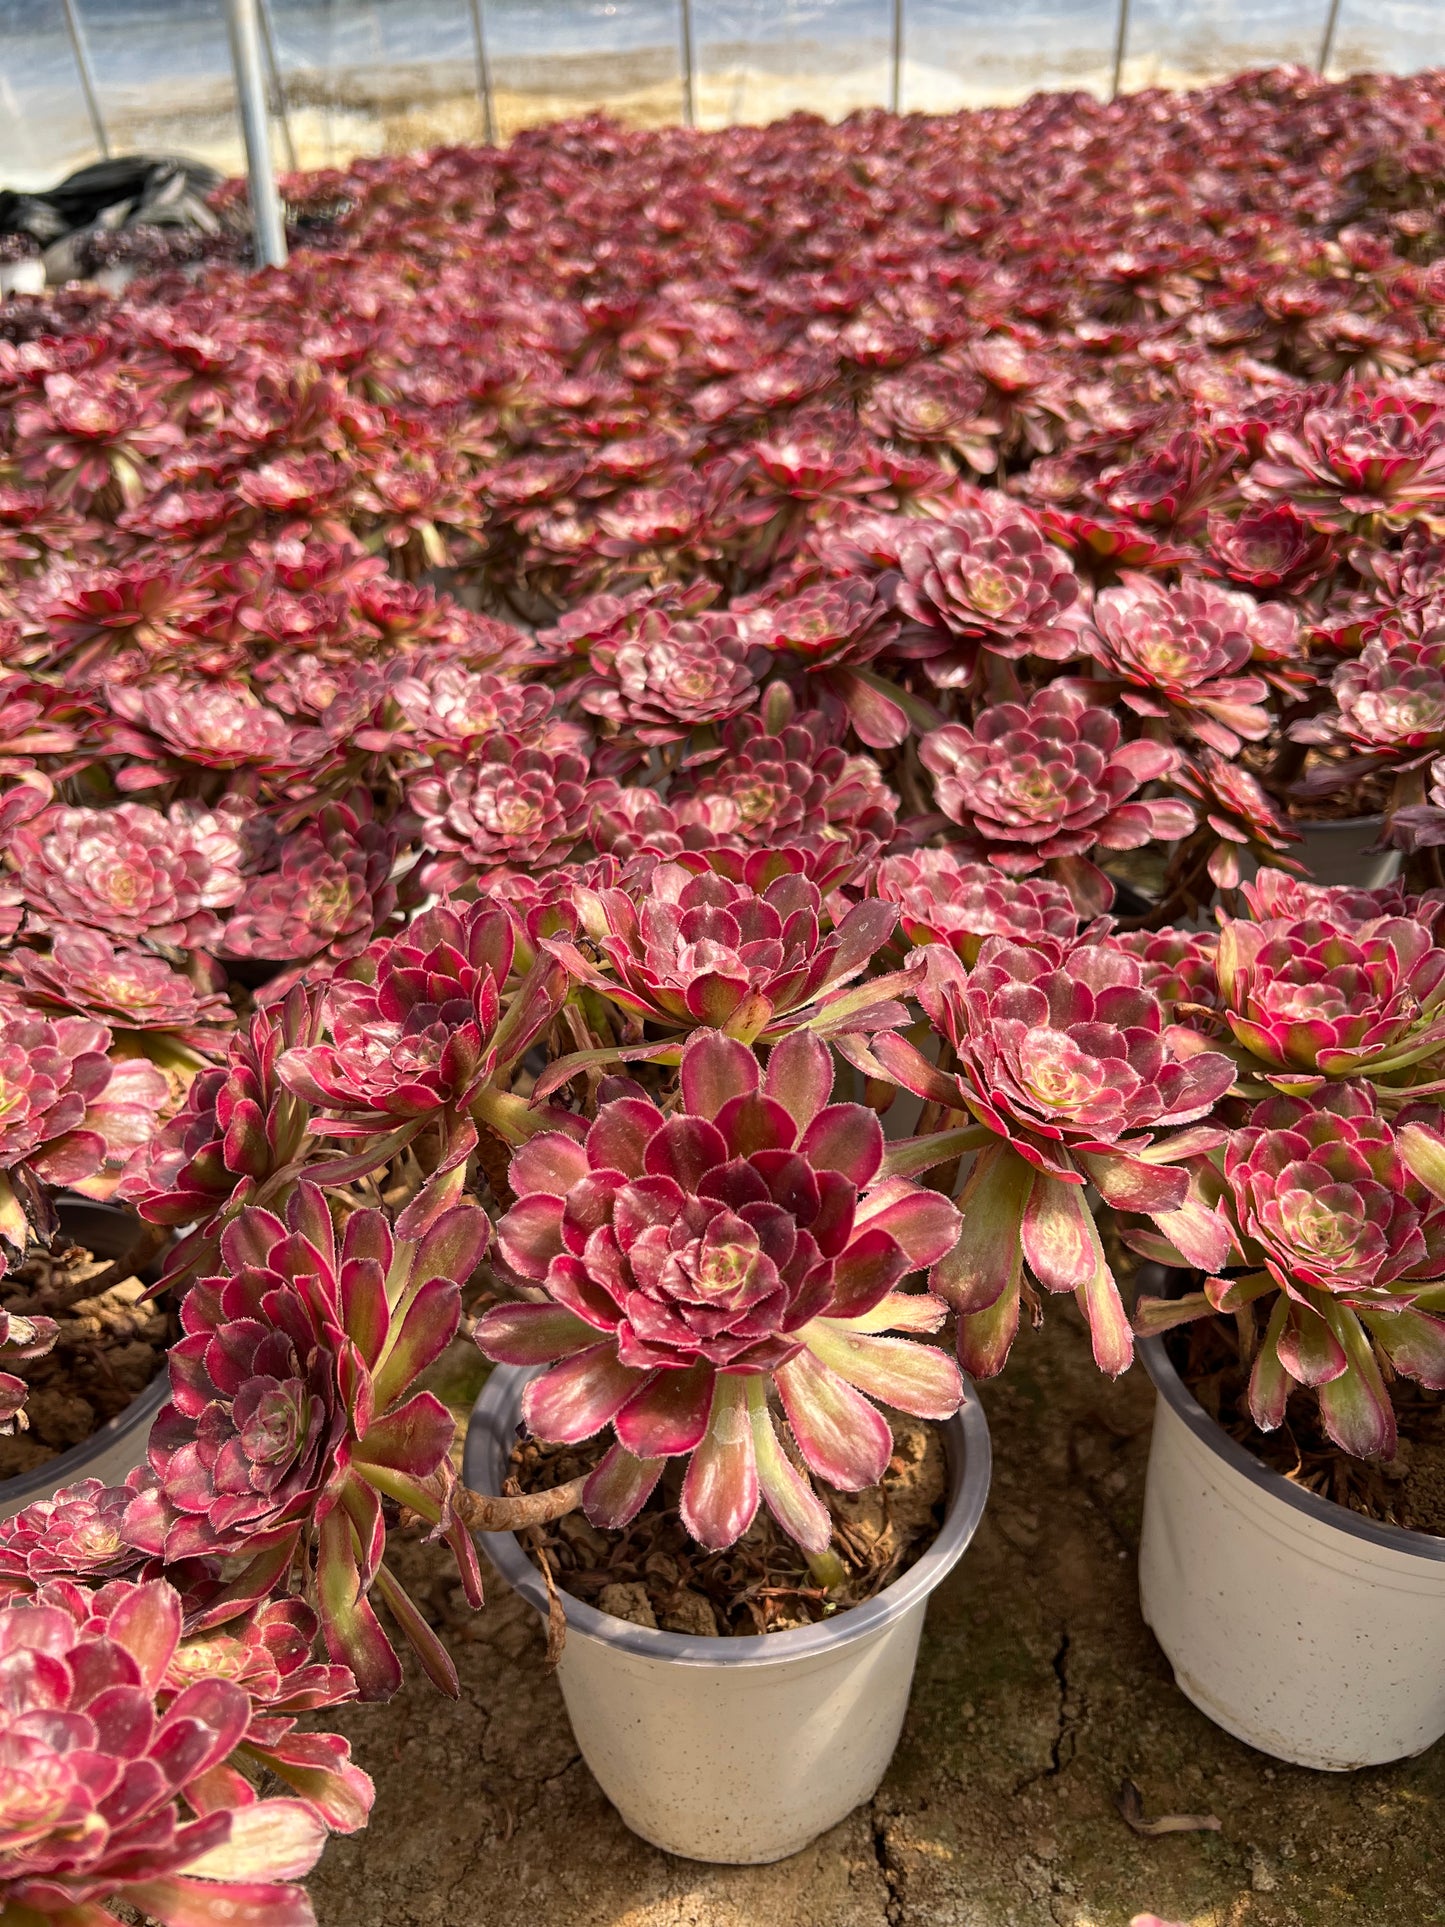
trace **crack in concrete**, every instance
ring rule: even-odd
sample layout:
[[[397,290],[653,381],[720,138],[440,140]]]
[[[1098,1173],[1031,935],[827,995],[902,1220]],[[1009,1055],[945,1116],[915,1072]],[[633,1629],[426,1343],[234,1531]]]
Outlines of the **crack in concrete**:
[[[1063,1629],[1052,1660],[1052,1667],[1058,1686],[1058,1706],[1056,1730],[1050,1745],[1049,1764],[1019,1779],[1013,1790],[1015,1798],[1040,1781],[1060,1776],[1074,1760],[1077,1750],[1078,1728],[1083,1716],[1082,1697],[1070,1682],[1069,1667],[1072,1639],[1067,1629]]]

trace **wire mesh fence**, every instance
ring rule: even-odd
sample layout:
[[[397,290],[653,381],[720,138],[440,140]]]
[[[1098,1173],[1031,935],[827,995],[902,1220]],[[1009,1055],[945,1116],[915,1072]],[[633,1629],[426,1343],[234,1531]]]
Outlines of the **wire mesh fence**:
[[[1408,72],[1445,61],[1445,0],[264,0],[261,23],[278,162],[309,167],[338,163],[358,153],[398,151],[445,142],[499,139],[555,116],[603,109],[636,124],[688,120],[705,127],[813,110],[832,119],[875,104],[929,112],[1018,101],[1036,90],[1196,85],[1249,67],[1294,61],[1338,75],[1361,70]],[[224,15],[216,0],[0,0],[0,184],[34,189],[107,151],[182,151],[232,172],[243,165]]]

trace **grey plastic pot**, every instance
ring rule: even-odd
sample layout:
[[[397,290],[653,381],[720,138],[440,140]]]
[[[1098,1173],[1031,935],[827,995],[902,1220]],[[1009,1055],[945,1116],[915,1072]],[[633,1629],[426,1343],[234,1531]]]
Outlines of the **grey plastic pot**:
[[[1288,855],[1304,864],[1311,880],[1321,885],[1378,888],[1393,882],[1400,873],[1402,859],[1400,851],[1376,849],[1384,822],[1382,815],[1356,818],[1317,821],[1294,825],[1301,833],[1301,842],[1289,846]],[[1246,881],[1258,871],[1251,859],[1240,859]]]
[[[1139,1341],[1138,1352],[1158,1391],[1139,1559],[1141,1607],[1186,1696],[1225,1731],[1278,1759],[1322,1770],[1347,1770],[1413,1756],[1445,1735],[1445,1538],[1378,1523],[1304,1489],[1264,1465],[1209,1417],[1184,1385],[1159,1337]]]
[[[557,1672],[573,1729],[585,1762],[627,1825],[650,1843],[682,1857],[721,1863],[768,1863],[798,1851],[874,1794],[896,1747],[906,1708],[928,1597],[961,1558],[981,1520],[991,1478],[991,1448],[986,1420],[970,1385],[963,1410],[944,1427],[950,1484],[944,1524],[921,1559],[875,1599],[818,1625],[758,1637],[698,1637],[634,1626],[564,1594],[568,1633]],[[474,1490],[498,1492],[516,1435],[521,1393],[533,1370],[496,1367],[474,1407],[465,1448],[464,1477]],[[544,1615],[548,1606],[542,1578],[512,1534],[478,1534],[478,1543],[502,1579]]]
[[[82,1479],[95,1478],[107,1485],[118,1485],[144,1461],[150,1428],[169,1392],[169,1378],[164,1368],[144,1391],[123,1410],[86,1439],[28,1472],[0,1482],[0,1518],[6,1518]],[[117,1206],[67,1197],[57,1202],[63,1232],[99,1257],[110,1259],[122,1256],[134,1242],[136,1220]]]

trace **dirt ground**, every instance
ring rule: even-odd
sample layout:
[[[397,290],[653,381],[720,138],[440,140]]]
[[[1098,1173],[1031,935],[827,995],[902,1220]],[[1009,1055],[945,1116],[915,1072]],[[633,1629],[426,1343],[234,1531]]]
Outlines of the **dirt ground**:
[[[375,1819],[366,1834],[332,1844],[310,1884],[322,1927],[1123,1927],[1142,1909],[1198,1927],[1434,1927],[1445,1919],[1445,1745],[1398,1767],[1333,1777],[1275,1765],[1216,1730],[1182,1698],[1138,1611],[1134,1565],[1153,1392],[1138,1368],[1112,1387],[1094,1374],[1080,1328],[1052,1306],[1048,1330],[1019,1344],[1003,1381],[983,1389],[996,1452],[994,1493],[974,1547],[933,1601],[903,1743],[877,1798],[801,1855],[767,1868],[714,1868],[668,1857],[628,1833],[578,1758],[555,1682],[545,1673],[540,1626],[497,1582],[482,1615],[461,1615],[442,1561],[427,1547],[404,1548],[405,1571],[450,1639],[463,1681],[460,1704],[445,1702],[417,1678],[389,1707],[352,1709],[338,1720],[379,1786]],[[1115,1804],[1124,1780],[1136,1782],[1148,1815],[1215,1814],[1222,1829],[1145,1838],[1128,1829]]]

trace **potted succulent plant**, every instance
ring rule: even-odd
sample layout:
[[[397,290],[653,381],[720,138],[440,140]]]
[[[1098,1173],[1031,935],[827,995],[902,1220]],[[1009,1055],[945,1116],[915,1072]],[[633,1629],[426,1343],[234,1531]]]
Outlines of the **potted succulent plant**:
[[[773,1044],[764,1067],[754,1049],[717,1031],[695,1031],[680,1052],[677,1101],[666,1109],[632,1079],[604,1080],[591,1123],[530,1137],[507,1174],[516,1202],[498,1224],[498,1268],[535,1299],[496,1307],[478,1321],[476,1341],[497,1365],[473,1417],[465,1461],[467,1485],[499,1493],[520,1421],[534,1438],[563,1446],[612,1437],[568,1494],[594,1528],[633,1530],[643,1571],[652,1555],[641,1510],[666,1476],[685,1531],[704,1553],[724,1554],[753,1529],[761,1507],[801,1553],[818,1607],[841,1600],[845,1609],[777,1632],[715,1638],[627,1622],[565,1594],[560,1680],[583,1757],[630,1826],[668,1851],[710,1860],[766,1861],[794,1852],[874,1793],[900,1734],[927,1597],[963,1554],[981,1515],[989,1484],[988,1428],[953,1359],[923,1341],[944,1322],[942,1302],[899,1287],[955,1244],[959,1216],[949,1200],[903,1176],[951,1155],[948,1136],[886,1147],[872,1110],[831,1100],[833,1059],[818,1035],[799,1027]],[[873,1596],[848,1592],[849,1575],[832,1544],[836,1524],[813,1481],[847,1494],[876,1486],[888,1470],[895,1440],[875,1401],[943,1426],[949,1473],[941,1521],[905,1571]],[[550,1587],[513,1536],[483,1541],[497,1570],[545,1612]]]
[[[1131,1242],[1174,1276],[1175,1290],[1144,1292],[1135,1314],[1145,1363],[1159,1391],[1139,1566],[1143,1606],[1185,1692],[1228,1730],[1285,1760],[1338,1770],[1418,1753],[1445,1732],[1440,1600],[1445,1594],[1445,1525],[1420,1484],[1445,1388],[1445,1172],[1437,1071],[1445,1038],[1432,984],[1445,965],[1431,928],[1438,905],[1396,903],[1397,916],[1361,914],[1390,907],[1356,893],[1286,887],[1311,915],[1225,923],[1212,985],[1201,974],[1185,992],[1191,1021],[1209,1027],[1211,1002],[1241,1072],[1219,1141],[1192,1160],[1188,1203]]]

